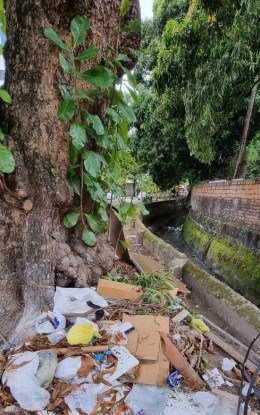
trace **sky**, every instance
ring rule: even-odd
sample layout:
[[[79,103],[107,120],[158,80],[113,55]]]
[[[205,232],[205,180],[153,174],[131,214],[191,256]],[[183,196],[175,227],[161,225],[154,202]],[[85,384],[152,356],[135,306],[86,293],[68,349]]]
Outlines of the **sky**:
[[[142,19],[148,18],[152,18],[152,8],[153,0],[140,0],[141,9]]]

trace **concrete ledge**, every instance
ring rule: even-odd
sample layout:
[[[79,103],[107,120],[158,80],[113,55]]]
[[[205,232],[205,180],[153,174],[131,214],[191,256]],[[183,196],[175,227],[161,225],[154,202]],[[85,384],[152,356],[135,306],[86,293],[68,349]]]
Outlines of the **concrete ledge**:
[[[180,252],[170,245],[151,233],[145,226],[142,221],[142,217],[139,213],[135,219],[135,226],[140,242],[149,253],[163,264],[166,268],[173,271],[176,277],[181,278],[182,276],[184,282],[192,289],[192,291],[200,296],[215,314],[225,322],[230,333],[234,335],[238,332],[240,337],[243,336],[245,343],[250,343],[252,339],[260,330],[260,311],[256,306],[233,290],[224,283],[200,268],[192,261],[187,258],[186,255]],[[178,261],[182,262],[181,271],[174,272],[172,265]]]

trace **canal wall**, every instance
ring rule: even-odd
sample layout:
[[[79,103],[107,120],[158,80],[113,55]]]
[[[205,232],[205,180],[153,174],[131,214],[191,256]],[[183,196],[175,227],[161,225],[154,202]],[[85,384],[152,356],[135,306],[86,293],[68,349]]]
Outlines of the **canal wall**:
[[[171,245],[156,236],[144,225],[142,216],[139,211],[135,218],[135,229],[139,242],[154,258],[158,260],[164,265],[166,269],[176,277],[181,279],[192,289],[192,295],[198,296],[203,302],[206,308],[210,309],[213,314],[225,323],[225,328],[233,335],[246,343],[251,342],[252,338],[256,336],[260,329],[260,310],[248,300],[211,274],[200,267],[193,261],[184,254],[180,252]]]
[[[193,187],[191,195],[191,208],[190,213],[183,226],[183,238],[187,244],[206,265],[210,269],[236,291],[242,294],[260,308],[260,257],[259,253],[260,245],[260,179],[250,180],[219,181],[203,184]]]

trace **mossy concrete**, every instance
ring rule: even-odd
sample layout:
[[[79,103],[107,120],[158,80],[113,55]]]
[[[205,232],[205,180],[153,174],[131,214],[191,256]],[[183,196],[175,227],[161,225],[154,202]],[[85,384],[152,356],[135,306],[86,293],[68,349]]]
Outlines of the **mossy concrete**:
[[[230,333],[234,334],[239,333],[241,339],[241,332],[244,342],[249,343],[252,339],[260,330],[260,310],[253,304],[241,295],[236,292],[231,288],[201,268],[182,253],[177,250],[170,245],[151,233],[144,225],[142,221],[142,215],[138,213],[135,219],[135,227],[140,239],[140,241],[153,257],[160,260],[167,267],[173,261],[180,260],[184,260],[184,264],[182,268],[183,274],[183,280],[191,289],[195,293],[199,296],[215,315],[222,319]],[[210,240],[205,238],[202,246],[206,247],[205,241]],[[196,233],[196,238],[198,237],[198,233]]]
[[[249,250],[239,245],[230,238],[226,237],[222,237],[217,234],[214,234],[204,229],[190,217],[187,218],[183,227],[183,237],[188,246],[204,261],[208,268],[228,283],[228,285],[251,301],[259,307],[260,305],[260,255]]]

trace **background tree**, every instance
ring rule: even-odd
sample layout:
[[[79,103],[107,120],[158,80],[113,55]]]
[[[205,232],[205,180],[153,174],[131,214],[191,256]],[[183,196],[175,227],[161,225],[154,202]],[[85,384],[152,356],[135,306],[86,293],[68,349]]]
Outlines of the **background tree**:
[[[75,196],[67,180],[69,133],[67,125],[62,123],[55,117],[61,98],[58,93],[58,83],[63,77],[59,64],[58,48],[44,36],[44,28],[50,27],[60,34],[63,41],[69,43],[70,39],[70,22],[76,15],[85,15],[90,19],[91,25],[88,42],[99,47],[99,52],[95,60],[98,65],[114,58],[117,51],[127,47],[138,48],[139,36],[121,32],[122,23],[120,13],[121,0],[84,0],[73,2],[66,0],[51,1],[47,0],[5,0],[5,6],[7,21],[7,44],[5,49],[6,69],[5,87],[13,99],[12,104],[1,109],[1,121],[6,127],[6,144],[15,156],[16,166],[14,174],[7,176],[1,176],[0,213],[1,230],[0,273],[0,314],[1,330],[9,335],[19,321],[16,333],[31,325],[36,313],[48,307],[52,302],[55,284],[84,286],[95,281],[112,266],[112,251],[104,235],[99,237],[97,245],[93,248],[86,247],[79,237],[78,231],[68,231],[62,224],[63,217],[69,208],[79,206],[79,198]],[[138,0],[130,0],[130,10],[123,19],[123,25],[133,19],[138,19],[140,13]],[[95,109],[103,120],[107,100],[106,95]],[[88,64],[82,64],[81,68],[88,68]],[[129,68],[133,66],[133,62],[128,61]],[[87,209],[88,200],[84,200]]]
[[[147,99],[141,99],[136,112],[142,114],[136,125],[136,142],[139,146],[134,146],[134,152],[141,163],[146,156],[146,166],[158,184],[167,187],[179,181],[181,177],[197,180],[233,177],[241,137],[251,91],[259,75],[259,28],[258,21],[260,3],[254,0],[236,1],[196,1],[180,0],[174,1],[154,0],[154,20],[144,24],[142,45],[147,51],[148,59],[137,64],[138,79],[150,90],[142,93],[147,95]],[[257,98],[253,111],[250,126],[249,143],[253,138],[259,126],[258,119],[259,107]],[[150,154],[164,154],[155,161]],[[157,128],[150,127],[155,123]]]

